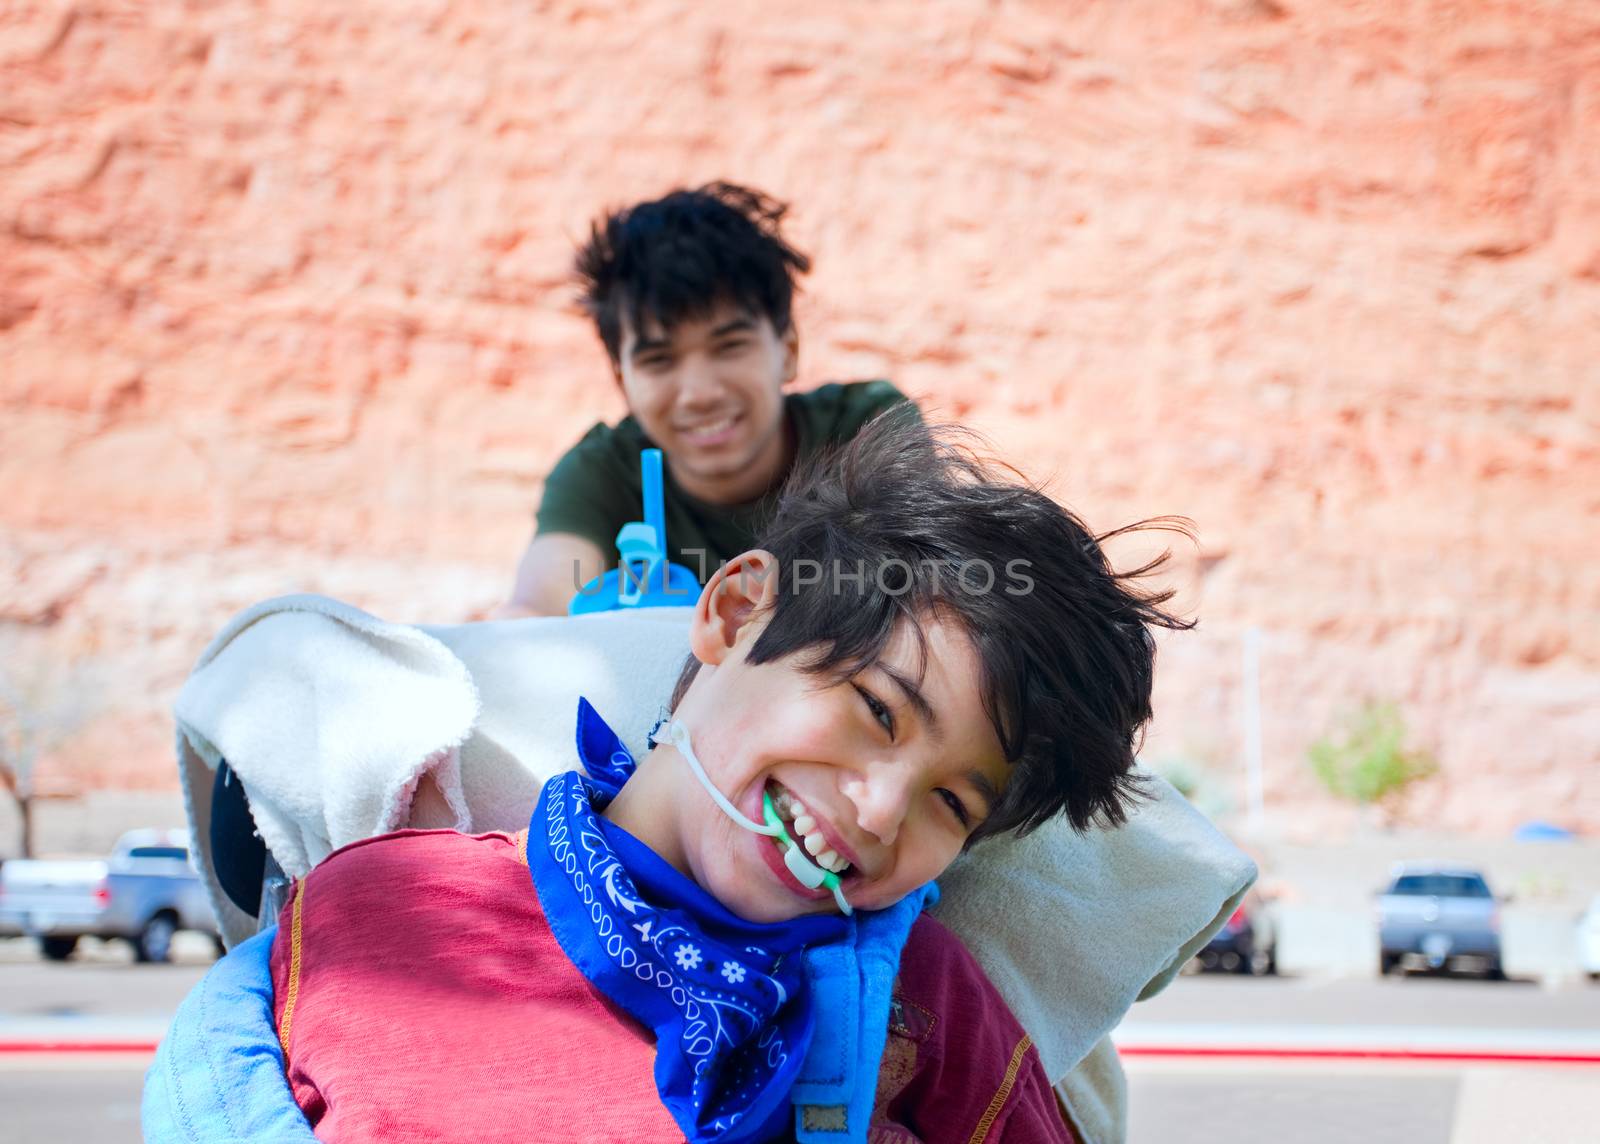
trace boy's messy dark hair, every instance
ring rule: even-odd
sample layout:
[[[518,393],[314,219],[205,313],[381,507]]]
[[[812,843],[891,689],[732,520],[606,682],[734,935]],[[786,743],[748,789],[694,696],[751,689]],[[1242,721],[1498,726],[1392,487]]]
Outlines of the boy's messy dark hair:
[[[1141,793],[1130,768],[1151,708],[1156,628],[1185,629],[1194,625],[1162,609],[1172,592],[1142,592],[1134,581],[1165,564],[1167,553],[1129,572],[1113,572],[1099,542],[1109,537],[1152,527],[1189,534],[1189,522],[1172,518],[1146,521],[1096,537],[1076,517],[1008,467],[982,460],[968,443],[972,435],[951,427],[929,428],[904,410],[890,410],[832,453],[817,457],[791,476],[759,545],[777,556],[779,587],[770,619],[748,655],[752,665],[800,654],[806,671],[843,681],[878,660],[899,624],[908,622],[928,652],[921,624],[934,613],[959,622],[977,652],[985,710],[1014,769],[1001,800],[971,840],[1011,831],[1023,835],[1063,811],[1074,829],[1121,824]],[[675,708],[700,665],[691,656],[672,699]]]
[[[788,207],[756,190],[724,182],[714,182],[698,188],[675,190],[664,197],[607,214],[592,225],[589,239],[578,251],[575,267],[580,286],[580,303],[592,319],[612,361],[620,360],[623,312],[636,332],[652,317],[665,331],[687,318],[704,318],[719,303],[728,302],[768,318],[780,336],[789,329],[796,276],[810,270],[810,260],[782,237],[779,225]]]

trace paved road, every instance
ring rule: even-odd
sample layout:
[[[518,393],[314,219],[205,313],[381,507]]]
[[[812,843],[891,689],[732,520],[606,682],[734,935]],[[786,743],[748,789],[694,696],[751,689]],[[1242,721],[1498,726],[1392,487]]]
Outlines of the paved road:
[[[1131,1144],[1182,1139],[1187,1144],[1296,1141],[1319,1144],[1394,1140],[1412,1144],[1476,1144],[1493,1139],[1582,1141],[1583,1116],[1600,1123],[1600,1067],[1498,1067],[1320,1062],[1207,1061],[1130,1058]],[[1184,1029],[1199,1035],[1212,1028],[1245,1027],[1266,1037],[1288,1030],[1423,1027],[1449,1032],[1496,1030],[1574,1036],[1600,1030],[1600,986],[1575,984],[1553,991],[1525,984],[1419,978],[1382,980],[1258,979],[1206,975],[1180,979],[1167,993],[1135,1008],[1126,1029]],[[84,957],[62,965],[40,962],[17,943],[0,943],[0,1032],[48,1021],[74,1028],[158,1031],[181,997],[206,969],[202,942],[181,951],[192,964],[138,967],[113,948],[86,948]],[[146,1056],[0,1056],[0,1107],[6,1110],[5,1141],[137,1141],[137,1104]],[[1550,1120],[1541,1129],[1528,1116]]]
[[[1129,1143],[1238,1144],[1243,1141],[1306,1144],[1403,1142],[1407,1144],[1451,1144],[1462,1081],[1461,1072],[1428,1070],[1396,1074],[1392,1067],[1384,1070],[1315,1067],[1225,1067],[1129,1061]]]
[[[0,1129],[0,1138],[10,1144],[121,1144],[139,1141],[139,1104],[143,1075],[149,1057],[90,1056],[9,1058],[0,1054],[0,1108],[4,1108],[4,1127]]]
[[[1600,1066],[1315,1060],[1156,1058],[1128,1055],[1130,1144],[1182,1140],[1187,1144],[1294,1141],[1298,1144],[1383,1144],[1480,1144],[1509,1140],[1580,1144],[1600,1117]],[[1123,1044],[1363,1044],[1378,1047],[1428,1039],[1441,1046],[1586,1048],[1591,1055],[1600,1043],[1600,987],[1575,984],[1552,990],[1529,984],[1415,976],[1360,980],[1316,978],[1255,979],[1213,974],[1181,979],[1162,995],[1134,1007],[1118,1036]]]
[[[1600,1111],[1600,1083],[1593,1071],[1338,1067],[1334,1066],[1241,1067],[1129,1061],[1130,1144],[1351,1144],[1506,1144],[1582,1144]],[[4,1140],[17,1143],[112,1144],[138,1141],[138,1102],[145,1060],[97,1057],[0,1059],[0,1106],[6,1110]],[[1530,1115],[1545,1122],[1542,1132],[1529,1123]]]
[[[64,964],[40,961],[27,938],[0,940],[0,1029],[7,1019],[59,1017],[168,1017],[212,962],[208,940],[184,932],[175,943],[175,955],[181,959],[177,965],[144,965],[134,962],[131,952],[119,943],[81,942],[81,952]]]
[[[1219,973],[1181,978],[1163,994],[1133,1008],[1131,1022],[1263,1024],[1394,1025],[1468,1028],[1600,1030],[1600,984],[1572,981],[1555,990],[1524,982],[1499,982],[1414,975],[1377,980],[1314,977],[1250,978]],[[183,964],[163,966],[138,965],[120,944],[85,943],[84,951],[63,965],[41,961],[24,939],[0,940],[0,1019],[56,1015],[165,1017],[211,963],[208,943],[196,935],[180,934],[176,952]]]
[[[1529,982],[1501,982],[1421,975],[1360,979],[1309,977],[1255,978],[1213,973],[1180,978],[1163,993],[1134,1007],[1129,1016],[1130,1022],[1190,1022],[1274,1025],[1292,1024],[1433,1026],[1441,1028],[1600,1030],[1600,984],[1571,982],[1553,990]]]
[[[1588,1144],[1596,1138],[1594,1127],[1600,1120],[1600,1079],[1594,1066],[1560,1068],[1523,1066],[1450,1068],[1410,1065],[1304,1065],[1223,1067],[1192,1063],[1132,1061],[1128,1063],[1130,1107],[1129,1144],[1281,1144],[1507,1144]]]

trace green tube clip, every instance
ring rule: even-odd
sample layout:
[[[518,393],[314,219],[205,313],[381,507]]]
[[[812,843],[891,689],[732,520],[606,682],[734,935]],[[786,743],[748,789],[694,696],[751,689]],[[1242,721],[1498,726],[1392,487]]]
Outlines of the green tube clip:
[[[835,894],[836,899],[842,900],[839,876],[831,871],[823,870],[804,856],[804,851],[788,832],[786,825],[776,809],[769,791],[763,793],[763,811],[766,824],[778,830],[778,836],[789,845],[785,855],[785,864],[801,883],[812,888],[825,887]],[[818,872],[822,878],[817,879]]]

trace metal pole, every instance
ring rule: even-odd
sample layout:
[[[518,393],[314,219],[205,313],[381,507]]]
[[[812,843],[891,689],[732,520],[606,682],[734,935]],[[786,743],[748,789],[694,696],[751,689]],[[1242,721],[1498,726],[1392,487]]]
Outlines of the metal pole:
[[[1251,626],[1244,632],[1242,684],[1243,728],[1247,791],[1247,821],[1250,832],[1257,834],[1264,828],[1264,792],[1260,686],[1260,656],[1262,636],[1260,627]]]

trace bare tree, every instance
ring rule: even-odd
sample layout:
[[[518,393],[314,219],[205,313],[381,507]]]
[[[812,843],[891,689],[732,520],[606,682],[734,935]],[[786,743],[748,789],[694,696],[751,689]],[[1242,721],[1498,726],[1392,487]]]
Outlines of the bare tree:
[[[29,672],[10,662],[0,668],[0,786],[10,795],[18,809],[21,826],[20,856],[33,857],[33,808],[36,797],[35,768],[39,760],[68,740],[92,718],[96,692],[80,663],[56,661]]]

